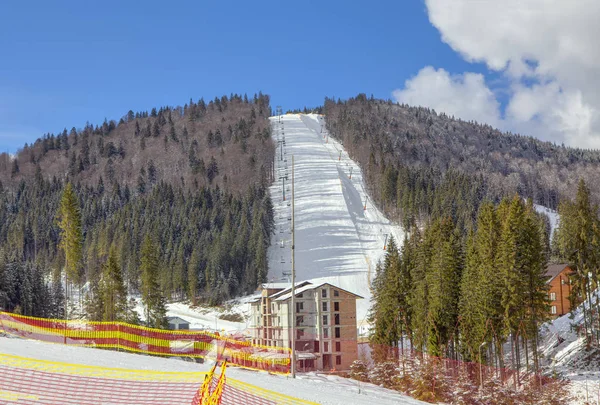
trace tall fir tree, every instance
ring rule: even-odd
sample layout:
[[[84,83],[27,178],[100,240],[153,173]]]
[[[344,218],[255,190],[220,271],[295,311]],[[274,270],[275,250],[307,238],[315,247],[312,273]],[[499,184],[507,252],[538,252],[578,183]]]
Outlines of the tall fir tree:
[[[127,294],[126,288],[117,256],[114,248],[112,248],[109,254],[107,262],[104,264],[100,287],[101,291],[103,307],[102,320],[112,322],[119,321],[124,322],[129,320]]]
[[[159,286],[158,278],[160,267],[159,249],[150,236],[146,236],[142,245],[140,262],[141,278],[141,294],[142,302],[145,308],[146,325],[153,328],[166,328],[166,313],[165,300]]]
[[[60,247],[64,253],[65,261],[65,284],[67,288],[67,299],[70,299],[69,282],[80,285],[82,280],[81,278],[82,260],[83,255],[82,252],[83,239],[82,234],[82,223],[79,202],[71,183],[67,183],[64,189],[58,212],[58,223],[60,230]],[[64,313],[67,318],[69,313]]]

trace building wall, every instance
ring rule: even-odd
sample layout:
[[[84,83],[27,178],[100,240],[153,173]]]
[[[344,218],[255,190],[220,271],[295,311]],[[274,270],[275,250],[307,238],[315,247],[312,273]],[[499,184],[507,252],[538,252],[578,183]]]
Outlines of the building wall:
[[[571,289],[571,284],[570,286],[568,275],[572,270],[567,266],[562,272],[551,281],[548,293],[550,298],[551,314],[549,314],[553,317],[561,316],[570,312],[570,306],[569,297]],[[555,308],[556,313],[552,313],[552,307]],[[553,293],[555,299],[552,300]]]
[[[290,347],[291,343],[290,332],[294,333],[296,338],[296,350],[302,352],[313,352],[317,357],[315,364],[316,368],[322,370],[348,370],[353,361],[358,358],[356,318],[356,297],[332,286],[324,286],[312,290],[304,291],[301,297],[296,297],[295,302],[297,310],[294,319],[291,319],[291,300],[279,301],[269,299],[264,292],[261,301],[251,304],[252,312],[250,324],[254,343],[269,346]],[[339,337],[336,337],[336,328],[339,328]],[[334,290],[338,291],[338,295],[334,295]],[[325,297],[321,291],[325,289]],[[335,303],[338,303],[337,311]],[[338,321],[336,325],[336,314]]]
[[[326,370],[334,369],[338,371],[343,370],[347,370],[354,360],[358,359],[356,317],[356,297],[343,291],[339,290],[334,287],[325,286],[326,296],[323,297],[322,288],[317,289],[316,293],[319,311],[319,340],[321,357],[317,361],[319,369]],[[339,303],[339,311],[336,311],[335,302]],[[339,315],[339,323],[336,325],[336,315]],[[336,328],[339,328],[339,337],[336,336]],[[324,324],[324,316],[327,317],[327,325]],[[327,307],[324,311],[323,303],[327,303]],[[338,291],[339,295],[336,297],[334,291]]]

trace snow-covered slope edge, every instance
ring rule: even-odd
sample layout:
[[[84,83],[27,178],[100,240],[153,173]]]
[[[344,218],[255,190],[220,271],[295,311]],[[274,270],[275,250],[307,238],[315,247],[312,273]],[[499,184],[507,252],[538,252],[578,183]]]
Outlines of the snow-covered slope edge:
[[[600,351],[593,349],[587,350],[584,337],[579,337],[575,330],[583,325],[583,305],[587,305],[587,301],[571,313],[560,317],[542,326],[540,336],[540,347],[543,357],[543,366],[550,372],[572,380],[571,390],[578,398],[576,404],[586,404],[586,398],[592,398],[594,403],[600,399]],[[596,290],[593,300],[599,299],[600,291]]]
[[[301,375],[295,380],[285,376],[273,375],[263,372],[256,372],[230,367],[227,371],[227,377],[293,397],[328,405],[345,405],[350,404],[365,405],[375,403],[385,405],[399,404],[404,405],[415,405],[424,403],[404,396],[396,392],[375,386],[331,375],[309,373]],[[0,353],[42,360],[65,362],[82,365],[140,370],[195,372],[208,371],[212,365],[207,363],[201,364],[179,360],[82,347],[68,346],[28,340],[0,337]]]
[[[275,210],[276,229],[269,252],[269,281],[275,282],[289,279],[291,268],[291,163],[293,154],[295,162],[295,207],[296,245],[295,264],[297,281],[310,280],[317,282],[329,282],[364,297],[357,302],[357,321],[359,326],[365,327],[371,294],[370,283],[375,274],[375,265],[385,254],[384,243],[392,234],[396,240],[401,242],[404,235],[400,227],[393,225],[372,203],[367,195],[362,173],[357,163],[351,160],[341,144],[327,135],[323,117],[315,114],[302,115],[294,114],[271,118],[274,139],[278,144],[275,165],[275,181],[270,190]]]

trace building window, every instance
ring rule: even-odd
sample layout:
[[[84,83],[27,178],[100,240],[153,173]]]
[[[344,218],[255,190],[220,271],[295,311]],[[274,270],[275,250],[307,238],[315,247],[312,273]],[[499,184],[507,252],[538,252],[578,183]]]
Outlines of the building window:
[[[324,352],[328,352],[329,350],[329,346],[328,342],[324,342],[323,345],[323,350]]]
[[[280,317],[278,315],[277,320],[277,324],[278,326],[281,325]]]
[[[555,301],[556,299],[556,293],[554,292],[552,292],[549,294],[550,298],[551,301]]]
[[[339,356],[336,356],[336,365],[341,365],[341,356],[337,355]]]
[[[334,311],[339,311],[339,302],[334,302]]]
[[[299,329],[295,332],[297,332],[297,337],[296,335],[297,340],[301,340],[302,339],[304,335],[304,331],[300,329]]]
[[[300,293],[296,295],[298,298],[303,298],[303,293]]]
[[[296,326],[301,326],[304,321],[304,317],[302,316],[296,316]]]
[[[275,312],[275,305],[276,304],[272,303],[271,308],[271,312]]]
[[[329,338],[329,328],[323,328],[323,337],[325,338]]]
[[[341,352],[341,342],[337,341],[336,343],[335,341],[335,348],[336,352]]]
[[[298,312],[302,311],[304,307],[303,306],[303,302],[296,302],[296,312]]]
[[[336,327],[335,330],[335,338],[340,338],[341,332],[340,327]]]
[[[314,352],[317,353],[318,353],[320,348],[319,347],[319,341],[314,341]]]
[[[339,296],[339,292],[338,290],[334,290],[333,293],[334,293],[334,297],[338,297]]]
[[[334,316],[334,324],[336,325],[340,325],[340,314],[338,313],[337,312]]]
[[[322,298],[326,298],[327,296],[327,291],[326,289],[322,289],[321,292]]]
[[[323,312],[327,312],[328,310],[328,303],[326,302],[322,302],[322,310]]]
[[[551,306],[551,314],[553,314],[553,315],[557,313],[557,310],[555,305]]]
[[[327,315],[323,315],[322,320],[323,318],[323,325],[328,325],[328,317]]]

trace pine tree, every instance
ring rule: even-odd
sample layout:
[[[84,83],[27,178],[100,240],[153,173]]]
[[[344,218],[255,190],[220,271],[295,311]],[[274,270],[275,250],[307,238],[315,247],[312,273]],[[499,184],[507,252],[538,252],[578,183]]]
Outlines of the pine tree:
[[[141,284],[141,289],[142,302],[145,308],[146,323],[148,327],[158,328],[162,328],[166,327],[166,315],[165,300],[160,288],[158,280],[159,268],[160,264],[159,253],[157,246],[150,236],[146,236],[143,243],[140,258]]]
[[[547,265],[544,245],[546,244],[546,234],[542,232],[543,227],[542,220],[535,211],[531,200],[528,200],[525,213],[524,228],[524,240],[526,244],[520,247],[525,250],[526,293],[525,298],[527,314],[527,324],[526,333],[533,345],[534,367],[537,373],[539,370],[538,343],[538,332],[540,325],[548,319],[549,309],[548,286],[546,282],[545,270]]]
[[[410,296],[410,303],[412,310],[412,327],[414,343],[415,347],[424,350],[427,342],[427,333],[429,322],[428,316],[429,308],[429,290],[426,277],[431,264],[432,246],[429,228],[426,228],[422,236],[415,232],[413,237],[419,238],[419,242],[416,254],[415,264],[411,271],[411,278],[413,281],[413,286]]]
[[[100,286],[101,290],[103,305],[103,309],[102,320],[111,322],[120,321],[124,322],[128,320],[128,312],[127,292],[120,267],[118,263],[118,259],[114,248],[112,248],[109,254],[107,262],[104,264],[101,282]]]
[[[71,183],[67,183],[63,193],[58,213],[58,224],[61,232],[60,247],[63,251],[65,258],[65,267],[67,294],[69,297],[68,282],[69,281],[79,285],[81,284],[82,245],[82,224],[79,203],[76,195]],[[64,315],[68,317],[68,312]]]
[[[481,301],[482,296],[481,292],[482,288],[480,284],[480,262],[477,250],[475,244],[475,237],[472,231],[468,235],[466,246],[466,251],[465,268],[461,280],[459,306],[460,322],[460,330],[463,355],[465,359],[470,360],[476,358],[479,344],[482,342],[486,334],[485,332],[486,321]]]
[[[437,356],[444,354],[444,347],[448,353],[452,353],[457,330],[456,329],[458,314],[457,310],[458,304],[459,283],[463,267],[463,259],[461,251],[460,239],[456,234],[454,224],[450,218],[447,218],[433,222],[429,235],[432,239],[432,251],[430,268],[426,275],[426,281],[429,287],[428,317],[429,321],[428,342],[428,353]]]
[[[397,346],[400,337],[399,318],[399,313],[396,305],[397,299],[397,295],[399,263],[399,253],[393,235],[388,242],[386,255],[383,264],[377,269],[376,278],[373,283],[373,288],[375,289],[376,305],[372,307],[370,318],[372,325],[372,330],[370,340],[372,343],[390,346]]]

